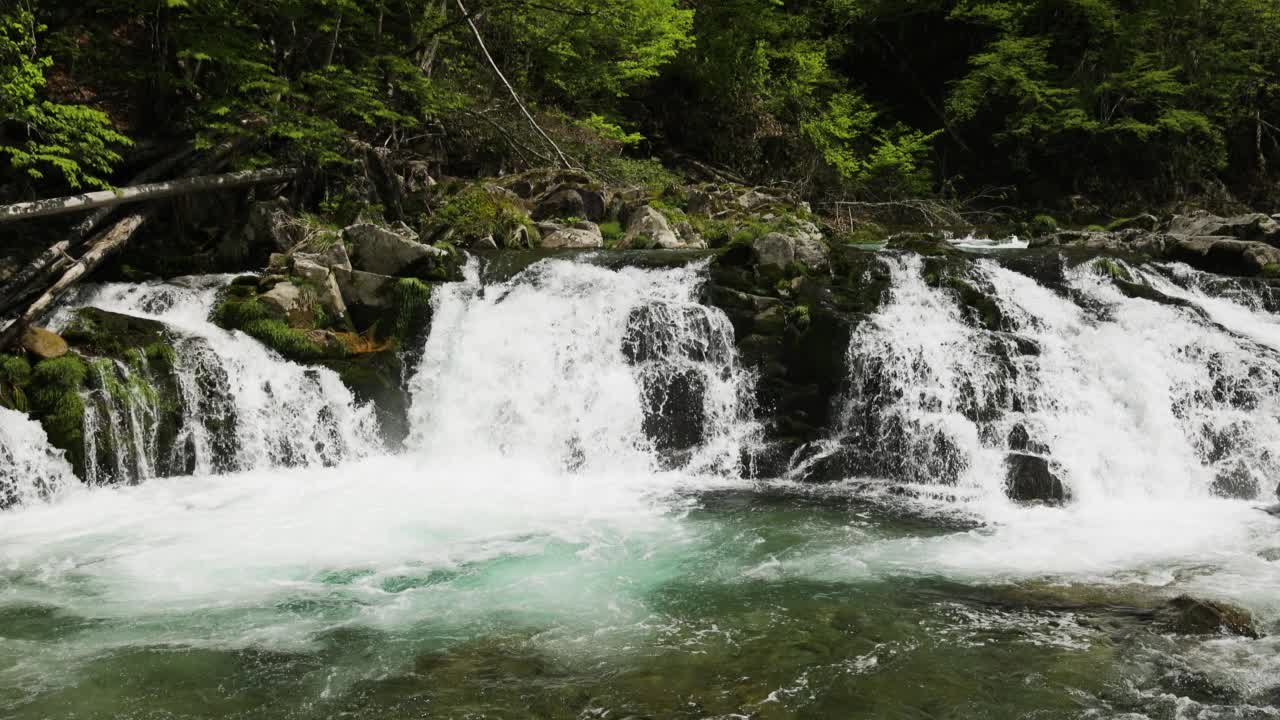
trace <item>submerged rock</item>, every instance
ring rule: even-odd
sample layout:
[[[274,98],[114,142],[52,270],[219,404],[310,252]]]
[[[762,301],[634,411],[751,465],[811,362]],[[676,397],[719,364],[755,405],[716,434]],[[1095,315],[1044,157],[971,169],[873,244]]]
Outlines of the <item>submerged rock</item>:
[[[1255,638],[1261,637],[1254,625],[1251,614],[1245,609],[1223,602],[1197,599],[1186,595],[1182,595],[1171,600],[1162,608],[1156,611],[1156,623],[1170,632],[1181,634],[1227,634]]]
[[[1058,476],[1054,473],[1048,460],[1040,456],[1021,453],[1010,453],[1006,458],[1006,494],[1013,500],[1019,502],[1035,502],[1053,505],[1065,503],[1071,495]]]

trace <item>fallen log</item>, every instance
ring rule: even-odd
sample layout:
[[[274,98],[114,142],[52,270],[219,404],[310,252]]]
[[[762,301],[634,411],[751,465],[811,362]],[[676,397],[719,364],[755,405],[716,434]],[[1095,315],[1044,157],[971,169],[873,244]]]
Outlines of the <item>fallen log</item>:
[[[162,199],[198,192],[207,192],[275,182],[283,182],[293,178],[297,172],[296,168],[266,169],[191,177],[165,182],[151,183],[105,191],[98,191],[76,195],[0,206],[0,223],[45,217],[109,207],[130,203]]]
[[[0,316],[4,315],[47,285],[54,275],[70,264],[70,254],[78,249],[83,243],[115,210],[114,206],[100,207],[74,226],[66,238],[50,247],[27,265],[9,282],[0,288]],[[150,182],[166,174],[191,154],[189,147],[170,155],[142,171],[130,181],[130,186]]]
[[[10,322],[0,333],[0,349],[8,347],[21,336],[24,329],[39,320],[52,306],[59,297],[105,260],[125,245],[133,234],[151,216],[150,210],[132,214],[120,220],[107,230],[94,237],[87,252],[70,266],[62,276],[18,317]]]

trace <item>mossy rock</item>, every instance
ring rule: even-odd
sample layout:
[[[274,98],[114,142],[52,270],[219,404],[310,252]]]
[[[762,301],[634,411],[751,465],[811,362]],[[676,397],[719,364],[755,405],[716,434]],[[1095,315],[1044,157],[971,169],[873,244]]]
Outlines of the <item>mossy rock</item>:
[[[107,311],[92,307],[85,307],[77,310],[74,318],[62,335],[71,347],[85,355],[127,360],[130,350],[171,344],[171,339],[166,326],[161,322]]]
[[[450,243],[466,246],[490,235],[501,248],[517,249],[521,246],[512,244],[519,242],[526,248],[537,246],[539,235],[537,227],[522,204],[501,190],[495,192],[482,186],[469,186],[448,199],[430,219],[427,232],[433,237],[447,233]]]
[[[322,360],[319,364],[334,371],[360,402],[373,404],[383,439],[392,450],[400,448],[409,431],[408,412],[410,399],[402,383],[403,369],[400,353],[392,348],[384,351],[351,356],[347,358]]]
[[[81,392],[89,375],[89,368],[82,356],[72,353],[59,358],[43,361],[33,366],[27,391],[32,416],[43,425],[51,445],[64,451],[68,460],[79,477],[85,477],[85,460],[83,426],[85,413]]]

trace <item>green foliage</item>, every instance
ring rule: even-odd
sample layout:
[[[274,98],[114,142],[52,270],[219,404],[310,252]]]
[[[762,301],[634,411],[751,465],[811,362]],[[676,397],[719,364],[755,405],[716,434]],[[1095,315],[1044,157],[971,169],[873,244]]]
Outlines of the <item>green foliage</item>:
[[[1059,229],[1059,225],[1056,219],[1051,216],[1041,214],[1034,217],[1030,222],[1028,227],[1030,232],[1033,236],[1041,236],[1050,234],[1055,232]]]
[[[644,187],[651,195],[660,195],[682,184],[683,180],[679,175],[669,170],[655,159],[635,159],[623,157],[610,157],[601,160],[597,165],[598,169],[613,182],[623,185]]]
[[[306,331],[291,327],[282,321],[271,319],[257,319],[247,323],[241,330],[287,358],[306,361],[328,357],[342,353],[327,350],[325,346],[311,338]]]
[[[25,389],[31,380],[31,368],[26,358],[12,355],[0,355],[0,406],[23,412],[30,411]]]
[[[604,247],[609,248],[617,247],[618,242],[625,236],[625,231],[619,222],[615,221],[607,221],[598,225],[603,239]]]
[[[881,128],[880,114],[859,94],[843,91],[830,98],[825,109],[802,124],[802,130],[828,165],[855,189],[868,187],[873,181],[883,189],[886,183],[896,183],[902,193],[920,193],[928,191],[929,179],[927,156],[931,142],[941,131],[926,133],[898,125],[888,129]]]
[[[87,186],[99,188],[109,187],[105,178],[121,158],[116,149],[130,144],[129,139],[114,129],[110,120],[103,112],[84,106],[52,102],[43,96],[47,71],[53,64],[52,58],[38,54],[35,37],[46,29],[27,8],[0,10],[0,160],[7,162],[10,170],[33,180],[45,179],[47,173],[54,172],[73,189]]]
[[[468,242],[491,235],[503,247],[519,227],[524,227],[532,241],[537,237],[537,230],[522,207],[506,197],[489,191],[479,186],[469,186],[450,198],[436,213],[431,220],[432,227],[452,229],[454,237]]]
[[[423,334],[427,326],[430,314],[431,286],[415,278],[401,278],[393,288],[395,308],[395,314],[393,336],[402,343]]]

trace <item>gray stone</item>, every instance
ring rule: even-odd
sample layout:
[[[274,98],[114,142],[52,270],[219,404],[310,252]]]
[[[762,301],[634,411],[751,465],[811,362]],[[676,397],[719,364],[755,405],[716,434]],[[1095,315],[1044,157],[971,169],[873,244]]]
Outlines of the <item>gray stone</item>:
[[[589,222],[583,222],[567,228],[563,228],[543,237],[541,244],[543,248],[598,248],[603,247],[603,238],[598,226]]]
[[[251,205],[248,215],[248,222],[244,232],[246,245],[251,248],[264,245],[280,251],[289,251],[301,238],[297,230],[288,201],[282,198],[276,200],[255,202]]]
[[[743,209],[752,210],[778,201],[778,198],[755,189],[751,189],[744,193],[737,198],[737,202]]]
[[[794,262],[802,264],[810,270],[820,272],[825,271],[830,268],[829,251],[819,229],[811,222],[801,221],[794,228],[784,231],[771,232],[753,241],[752,250],[756,263],[763,268],[784,270]]]
[[[631,213],[624,236],[619,244],[620,249],[652,249],[656,248],[671,249],[685,247],[680,239],[671,228],[667,219],[661,212],[650,206],[644,206]]]
[[[1260,636],[1253,623],[1252,616],[1247,610],[1227,603],[1200,599],[1182,595],[1169,601],[1156,614],[1156,622],[1171,632],[1196,635],[1227,634],[1256,638]]]
[[[601,221],[605,218],[610,199],[601,191],[584,185],[566,185],[562,184],[543,194],[533,201],[533,217],[537,220],[577,217],[596,222]]]
[[[1168,249],[1168,254],[1171,258],[1188,264],[1199,269],[1211,272],[1236,275],[1257,275],[1280,268],[1280,249],[1265,243],[1240,240],[1230,237],[1196,237],[1177,239]]]
[[[332,242],[323,247],[313,249],[309,247],[304,251],[293,252],[293,258],[304,259],[327,268],[336,269],[352,269],[351,261],[344,242],[340,237],[335,237]]]
[[[1044,457],[1022,453],[1010,453],[1006,458],[1006,496],[1017,502],[1056,505],[1064,503],[1070,498],[1070,494]]]
[[[344,236],[352,243],[352,268],[364,271],[386,275],[397,275],[420,263],[447,258],[448,253],[443,250],[416,242],[416,236],[409,238],[403,232],[396,232],[373,224],[357,224],[344,229]]]
[[[313,286],[317,295],[317,299],[322,308],[332,317],[343,321],[347,320],[347,308],[340,289],[335,279],[333,271],[329,268],[304,259],[295,258],[294,266],[295,272]]]
[[[355,270],[345,270],[337,269],[333,274],[346,305],[351,306],[361,306],[379,309],[386,309],[392,307],[394,303],[393,290],[398,278]]]
[[[287,281],[275,283],[271,289],[259,296],[261,302],[273,316],[290,324],[299,327],[309,326],[314,321],[314,317],[301,289],[292,283]]]
[[[1174,216],[1170,221],[1168,233],[1189,237],[1212,236],[1232,237],[1241,240],[1280,244],[1280,222],[1269,216],[1262,213],[1254,213],[1224,218],[1201,211],[1188,215]]]

